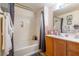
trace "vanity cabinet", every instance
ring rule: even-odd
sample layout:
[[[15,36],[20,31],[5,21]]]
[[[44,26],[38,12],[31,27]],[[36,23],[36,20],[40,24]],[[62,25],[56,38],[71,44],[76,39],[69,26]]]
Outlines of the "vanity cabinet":
[[[46,37],[46,50],[45,55],[50,56],[66,56],[66,41],[64,40],[59,39],[51,37],[46,36],[45,39]]]
[[[57,39],[55,37],[54,44],[54,56],[66,56],[66,41],[65,40]]]
[[[50,56],[79,56],[79,43],[66,40],[65,40],[58,38],[57,38],[46,36],[46,40],[45,38],[46,42],[46,50],[45,55]]]
[[[75,42],[73,42],[67,41],[67,55],[70,56],[79,56],[79,43]]]
[[[54,56],[54,39],[51,37],[46,36],[45,38],[46,44],[46,50],[45,55],[50,56]]]

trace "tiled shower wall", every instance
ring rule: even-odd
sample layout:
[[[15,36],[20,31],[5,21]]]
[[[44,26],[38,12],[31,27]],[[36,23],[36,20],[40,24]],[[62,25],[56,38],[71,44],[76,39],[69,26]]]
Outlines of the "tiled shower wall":
[[[21,53],[23,54],[20,54],[20,55],[28,54],[35,51],[38,50],[38,45],[39,43],[38,43],[38,40],[35,41],[35,40],[32,40],[34,35],[36,35],[36,29],[37,27],[36,27],[36,20],[34,19],[34,13],[32,11],[20,8],[22,8],[15,6],[15,20],[14,20],[14,50],[15,52],[14,53],[16,55],[19,54],[19,51],[16,50],[20,50]],[[35,46],[31,46],[31,45],[35,45]],[[27,47],[30,47],[30,48],[27,48]],[[26,52],[26,53],[23,53],[23,52]],[[21,49],[23,49],[22,51]],[[26,51],[28,51],[27,53]],[[35,44],[36,44],[36,45]],[[31,46],[31,47],[30,46]],[[25,49],[24,49],[25,48]],[[26,48],[27,48],[27,49]]]

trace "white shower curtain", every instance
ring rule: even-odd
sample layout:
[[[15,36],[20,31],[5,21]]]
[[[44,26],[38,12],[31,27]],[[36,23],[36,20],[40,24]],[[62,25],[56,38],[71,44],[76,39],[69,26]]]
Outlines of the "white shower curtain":
[[[4,13],[5,17],[5,39],[4,40],[5,44],[4,42],[5,48],[4,55],[8,55],[10,50],[12,49],[12,45],[11,41],[13,30],[13,26],[11,18],[10,13],[6,12]]]

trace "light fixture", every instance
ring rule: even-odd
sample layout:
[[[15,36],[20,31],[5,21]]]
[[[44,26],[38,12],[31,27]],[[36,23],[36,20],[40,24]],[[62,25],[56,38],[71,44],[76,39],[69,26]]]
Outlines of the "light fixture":
[[[63,3],[57,3],[56,8],[57,9],[65,8],[64,7],[65,4]]]

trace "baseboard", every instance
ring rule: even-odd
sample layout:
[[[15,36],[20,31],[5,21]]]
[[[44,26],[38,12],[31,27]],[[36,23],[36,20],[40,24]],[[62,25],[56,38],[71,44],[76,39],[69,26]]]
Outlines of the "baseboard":
[[[36,53],[41,51],[39,50],[35,50],[37,51],[34,51],[30,53],[23,55],[26,56],[31,56],[31,55]]]

